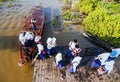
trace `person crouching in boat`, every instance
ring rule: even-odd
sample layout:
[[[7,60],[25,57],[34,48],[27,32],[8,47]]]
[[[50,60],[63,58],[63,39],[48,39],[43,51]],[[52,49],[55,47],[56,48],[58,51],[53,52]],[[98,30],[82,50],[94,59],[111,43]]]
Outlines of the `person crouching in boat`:
[[[23,32],[19,34],[19,40],[21,44],[19,44],[23,46],[21,47],[24,52],[24,54],[27,60],[28,60],[29,62],[32,57],[31,52],[33,51],[34,43],[34,34],[30,32]]]
[[[72,61],[71,65],[69,69],[70,74],[71,73],[75,73],[76,71],[77,66],[79,65],[81,60],[82,60],[82,57],[78,56],[76,56]]]
[[[112,61],[106,61],[104,65],[100,66],[97,70],[98,74],[96,75],[102,75],[111,73],[111,72],[113,69],[115,63],[114,60],[110,60]]]
[[[19,35],[19,40],[18,40],[20,45],[23,46],[25,45],[25,40],[24,33],[22,31]]]
[[[37,44],[41,43],[39,44],[43,43],[41,42],[41,38],[40,33],[36,33],[38,34],[36,35],[34,40],[36,44]]]
[[[31,26],[34,33],[36,31],[36,27],[35,22],[36,24],[36,19],[34,18],[35,19],[31,19]]]

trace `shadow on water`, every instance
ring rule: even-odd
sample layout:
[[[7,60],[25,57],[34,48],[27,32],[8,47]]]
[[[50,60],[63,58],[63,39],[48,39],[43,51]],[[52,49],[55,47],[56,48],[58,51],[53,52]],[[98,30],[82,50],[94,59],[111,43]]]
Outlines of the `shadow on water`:
[[[46,39],[50,36],[52,35],[50,24],[51,16],[51,7],[50,6],[48,7],[43,8],[43,9],[45,16],[45,20],[44,29],[42,37],[43,46],[44,45],[46,44]]]
[[[18,51],[18,44],[19,46],[18,41],[18,36],[0,36],[0,49],[13,49],[14,51]]]

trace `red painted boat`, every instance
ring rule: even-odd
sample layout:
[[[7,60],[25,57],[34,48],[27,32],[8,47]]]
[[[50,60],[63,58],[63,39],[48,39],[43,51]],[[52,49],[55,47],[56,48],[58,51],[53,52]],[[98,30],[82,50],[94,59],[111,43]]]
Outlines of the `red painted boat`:
[[[44,13],[42,9],[43,8],[35,7],[31,9],[30,14],[26,19],[25,24],[22,31],[27,32],[31,32],[35,34],[38,33],[39,33],[40,36],[42,36],[42,34],[44,26]],[[25,54],[22,48],[22,46],[23,45],[19,44],[20,56],[21,59],[18,61],[18,64],[21,66],[23,66],[22,62],[23,64],[26,60]],[[33,30],[31,24],[31,19],[36,19],[36,22],[34,23],[36,27],[36,30],[33,32]],[[33,52],[35,48],[34,47],[30,47],[30,51]]]

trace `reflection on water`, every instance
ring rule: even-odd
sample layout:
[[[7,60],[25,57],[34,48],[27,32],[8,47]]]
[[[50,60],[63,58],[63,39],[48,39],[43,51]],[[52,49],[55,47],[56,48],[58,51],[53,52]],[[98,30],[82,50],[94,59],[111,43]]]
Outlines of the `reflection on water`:
[[[17,63],[17,62],[19,58],[18,46],[17,39],[17,35],[16,37],[6,36],[0,36],[0,82],[31,82],[32,78],[30,77],[32,77],[33,67],[31,67],[28,65],[27,65],[24,67],[19,67]]]

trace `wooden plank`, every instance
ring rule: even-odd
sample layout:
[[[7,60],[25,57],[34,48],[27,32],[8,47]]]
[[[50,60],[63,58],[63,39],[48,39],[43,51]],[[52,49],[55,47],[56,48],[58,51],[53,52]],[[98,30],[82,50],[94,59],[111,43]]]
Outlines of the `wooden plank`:
[[[109,75],[109,77],[106,75],[105,75],[101,77],[96,76],[96,71],[92,69],[90,69],[90,66],[89,68],[92,58],[93,56],[94,58],[93,53],[94,53],[94,54],[99,52],[99,51],[90,53],[89,50],[88,51],[88,52],[86,50],[82,50],[85,51],[81,53],[84,54],[83,59],[83,61],[82,59],[79,67],[80,68],[78,68],[76,73],[74,74],[70,74],[69,71],[70,64],[65,67],[67,68],[63,70],[66,76],[65,79],[62,80],[60,79],[62,75],[65,75],[59,71],[61,70],[54,67],[54,55],[53,57],[42,60],[38,60],[35,62],[34,69],[33,78],[32,82],[102,82],[100,81],[104,82],[109,80],[110,79],[111,81],[115,81],[118,82],[116,81],[120,79],[115,79],[120,77],[118,73],[117,73],[119,69],[120,68],[116,66],[119,65],[119,62],[115,62],[118,63],[114,66],[118,69],[114,69],[113,72],[115,73],[111,73],[112,79]],[[118,57],[117,61],[119,61],[120,60]],[[67,50],[65,49],[63,48],[63,50]],[[96,49],[98,48],[94,49],[94,50],[98,50]],[[87,53],[89,52],[89,56]],[[93,50],[91,49],[90,49],[91,51]],[[87,62],[86,60],[87,58]]]

